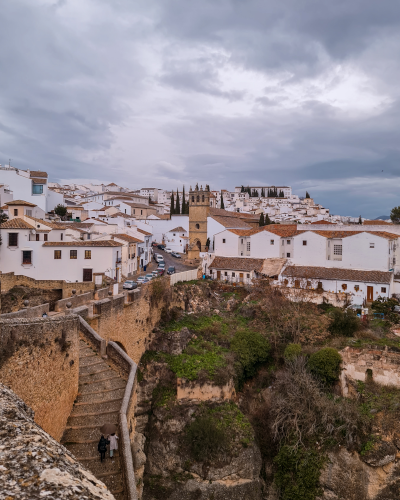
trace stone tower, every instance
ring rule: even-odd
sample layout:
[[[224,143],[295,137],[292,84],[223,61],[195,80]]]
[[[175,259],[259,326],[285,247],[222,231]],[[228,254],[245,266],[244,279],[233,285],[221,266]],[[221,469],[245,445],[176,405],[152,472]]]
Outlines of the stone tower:
[[[207,218],[210,207],[210,191],[204,190],[201,185],[200,190],[197,185],[193,191],[190,186],[189,199],[189,237],[188,258],[193,259],[199,258],[199,252],[204,252],[207,239]]]

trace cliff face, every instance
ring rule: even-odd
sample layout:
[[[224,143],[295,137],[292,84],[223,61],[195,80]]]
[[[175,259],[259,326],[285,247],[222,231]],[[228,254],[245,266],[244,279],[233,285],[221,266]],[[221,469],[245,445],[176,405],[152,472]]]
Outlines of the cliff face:
[[[67,499],[71,500],[94,499],[114,500],[114,496],[107,490],[106,486],[82,466],[76,460],[67,450],[44,431],[34,421],[34,412],[12,391],[0,383],[0,497],[18,500],[27,500],[43,498],[51,500]]]

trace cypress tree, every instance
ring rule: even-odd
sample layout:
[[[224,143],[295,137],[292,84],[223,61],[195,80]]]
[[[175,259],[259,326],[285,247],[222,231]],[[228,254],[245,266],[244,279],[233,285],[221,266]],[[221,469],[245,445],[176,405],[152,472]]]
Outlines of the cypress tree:
[[[173,215],[175,213],[174,200],[174,194],[172,190],[171,194],[170,207],[170,215]]]
[[[265,214],[264,225],[270,225],[272,223],[268,215],[269,214]]]
[[[245,189],[243,185],[241,187],[241,193],[245,192]]]
[[[180,210],[180,206],[179,193],[177,188],[176,204],[175,213],[175,214],[179,214],[181,213]]]
[[[261,227],[265,225],[264,218],[264,214],[262,213],[261,212],[259,222],[259,226]]]
[[[362,224],[362,219],[360,214],[358,224],[362,225],[360,224]]]
[[[310,196],[307,190],[306,192],[306,196],[304,197],[309,198],[310,198]]]
[[[225,208],[224,205],[223,195],[221,191],[221,209],[224,209]]]
[[[184,214],[186,213],[186,209],[185,192],[185,187],[183,184],[182,201],[182,208],[181,213]]]
[[[264,188],[262,188],[261,193],[261,197],[265,197],[265,192]]]

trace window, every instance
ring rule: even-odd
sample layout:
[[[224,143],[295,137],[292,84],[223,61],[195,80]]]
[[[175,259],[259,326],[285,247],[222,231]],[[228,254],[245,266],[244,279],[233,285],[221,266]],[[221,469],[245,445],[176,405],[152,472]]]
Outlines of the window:
[[[141,215],[143,215],[143,210],[141,210]]]
[[[195,199],[194,195],[193,197],[192,195],[192,201],[194,204]]]
[[[199,229],[200,227],[199,223],[198,225],[197,223],[195,226],[196,229]]]
[[[370,248],[375,248],[375,243],[370,243]]]
[[[307,241],[305,240],[303,240],[302,244],[303,242],[303,246],[307,246]]]
[[[63,233],[61,233],[60,238],[62,242],[63,240]]]
[[[203,194],[202,196],[202,202],[206,201],[205,200],[205,198]]]
[[[232,272],[232,277],[235,277],[235,272]]]
[[[91,259],[91,250],[85,250],[85,259]]]
[[[295,288],[300,288],[300,280],[295,280],[294,284]]]
[[[251,242],[247,242],[247,251],[250,252],[251,244]]]
[[[23,256],[22,264],[32,264],[32,260],[31,256],[32,252],[30,251],[23,251]]]
[[[200,196],[198,194],[197,198],[197,202],[201,201],[200,200]]]
[[[224,276],[228,276],[228,273],[226,272],[224,272]]]
[[[55,250],[54,253],[54,259],[58,260],[61,259],[61,250]]]
[[[250,274],[245,275],[248,277],[246,278],[250,278]]]
[[[36,241],[40,241],[40,235],[38,234],[36,234]]]
[[[359,285],[355,285],[354,288],[355,291],[359,291]]]
[[[386,293],[386,287],[381,287],[381,293]]]
[[[32,187],[32,194],[35,195],[35,194],[38,195],[43,194],[43,185],[35,184],[33,184]]]
[[[18,209],[14,209],[14,216],[18,216]]]
[[[274,245],[274,240],[270,240],[270,245]]]
[[[174,234],[173,232],[173,236],[176,236],[175,232]]]
[[[307,286],[308,288],[311,287],[311,281],[307,281]]]
[[[342,245],[340,244],[334,244],[334,255],[342,255]]]
[[[288,253],[286,255],[287,258],[290,258],[290,255],[292,254]]]
[[[283,283],[286,287],[288,284],[288,280],[286,279],[284,279]]]
[[[48,234],[46,234],[48,233],[44,234],[44,241],[48,241]]]
[[[244,239],[241,239],[241,244],[245,243],[244,242]]]
[[[323,289],[322,282],[318,282],[317,289],[322,290]]]
[[[70,259],[77,259],[77,250],[70,250]]]
[[[226,243],[226,240],[224,239],[221,241],[224,243]]]
[[[284,240],[282,240],[282,246],[284,246]]]
[[[342,284],[342,286],[341,286],[343,290],[346,290],[347,288],[347,284]]]
[[[291,241],[289,239],[288,241],[287,239],[287,243],[289,246]]]
[[[11,247],[17,247],[18,245],[18,233],[9,233],[8,236],[8,246]]]

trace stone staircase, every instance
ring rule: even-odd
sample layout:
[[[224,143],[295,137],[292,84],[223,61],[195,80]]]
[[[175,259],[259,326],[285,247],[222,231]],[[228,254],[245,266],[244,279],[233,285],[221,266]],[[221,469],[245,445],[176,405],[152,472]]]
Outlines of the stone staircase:
[[[100,455],[97,450],[97,445],[101,435],[99,428],[106,423],[114,423],[118,425],[118,417],[126,384],[126,380],[119,375],[91,346],[81,339],[80,342],[79,367],[79,384],[78,395],[68,420],[66,428],[61,442],[85,466],[99,479],[105,484],[117,500],[126,500],[127,496],[124,487],[119,452],[114,453],[114,458],[110,459],[108,450],[104,461],[100,463]],[[121,433],[117,432],[118,437]]]

